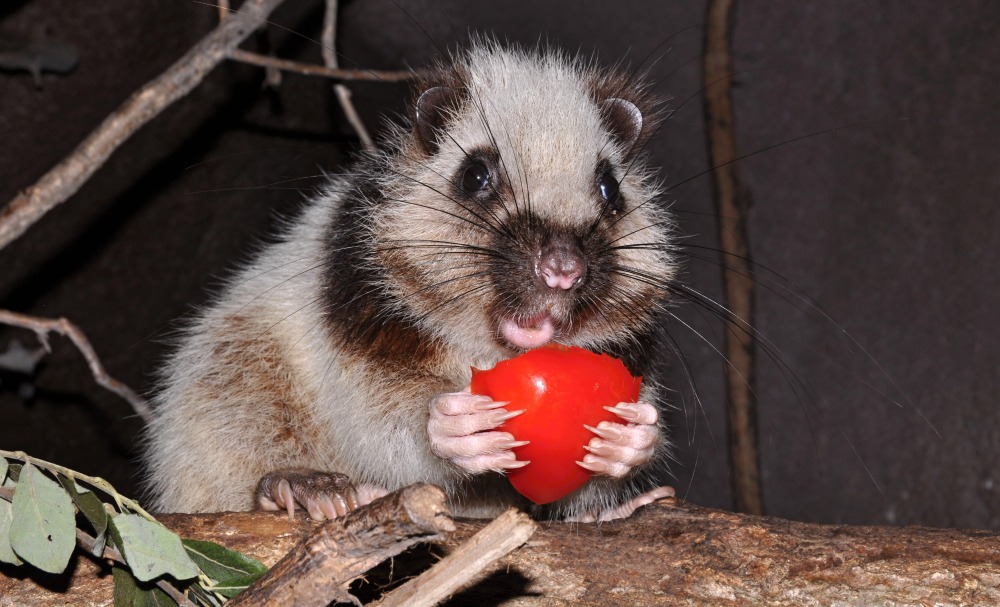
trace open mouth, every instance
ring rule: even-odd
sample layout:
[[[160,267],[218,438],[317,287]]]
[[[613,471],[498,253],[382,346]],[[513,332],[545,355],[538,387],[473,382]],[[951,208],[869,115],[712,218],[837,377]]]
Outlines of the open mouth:
[[[520,349],[529,349],[539,347],[551,341],[555,334],[555,324],[549,314],[543,313],[535,316],[519,320],[508,318],[501,322],[499,328],[501,334],[508,343]]]

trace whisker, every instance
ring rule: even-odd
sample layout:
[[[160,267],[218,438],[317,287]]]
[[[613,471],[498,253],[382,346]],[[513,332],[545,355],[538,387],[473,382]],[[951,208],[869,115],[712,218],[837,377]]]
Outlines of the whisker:
[[[255,344],[258,340],[278,326],[303,310],[315,304],[324,298],[320,296],[309,301],[305,304],[291,312],[276,322],[271,325],[248,342],[244,349],[248,349]]]
[[[499,232],[503,232],[508,237],[513,238],[513,234],[510,229],[494,211],[490,205],[473,198],[477,202],[477,206],[490,216],[495,223],[489,225],[494,225]],[[445,131],[446,136],[457,146],[467,160],[471,160],[472,156],[458,142],[450,132]],[[428,166],[421,164],[453,185],[457,185],[457,177],[450,180],[441,175]],[[490,190],[494,196],[499,196],[495,185],[491,179],[489,184]]]
[[[815,131],[774,143],[744,154],[686,178],[667,186],[668,191],[675,189],[703,176],[711,173],[718,169],[751,157],[783,146],[814,137],[826,134],[834,133],[841,130],[874,124],[881,122],[883,120],[867,120],[823,129]]]
[[[442,192],[431,185],[392,169],[386,169],[390,172],[398,176],[423,186],[455,204],[472,215],[482,223],[479,223],[450,211],[404,199],[388,197],[386,199],[398,203],[410,205],[445,214],[480,229],[485,228],[497,234],[501,234],[500,230],[477,214],[476,212],[449,195]]]
[[[401,239],[391,241],[391,245],[377,245],[375,250],[380,251],[411,250],[417,248],[439,249],[460,254],[474,254],[504,260],[508,259],[502,252],[488,247],[469,244],[437,240],[424,240],[416,239],[410,240]]]
[[[751,271],[733,267],[723,261],[704,256],[696,255],[679,249],[674,251],[676,254],[720,266],[745,277],[753,278],[755,282],[814,322],[827,325],[833,330],[833,334],[846,341],[852,350],[860,351],[867,363],[873,365],[883,379],[889,382],[897,396],[893,396],[854,373],[850,372],[852,379],[867,387],[887,402],[899,407],[904,407],[903,402],[923,419],[927,426],[940,437],[940,432],[920,408],[916,405],[882,365],[839,323],[816,302],[792,286],[787,278],[755,260]],[[726,256],[747,260],[736,254],[701,245],[681,244],[677,247],[710,250]],[[845,367],[815,348],[810,347],[811,351],[822,357],[826,362],[846,371]],[[758,268],[765,272],[757,272]]]
[[[325,261],[316,264],[306,269],[296,273],[289,277],[281,281],[250,299],[237,309],[237,313],[242,312],[246,307],[278,288],[286,284],[290,281],[303,275],[306,273],[325,266],[329,264],[329,261]]]

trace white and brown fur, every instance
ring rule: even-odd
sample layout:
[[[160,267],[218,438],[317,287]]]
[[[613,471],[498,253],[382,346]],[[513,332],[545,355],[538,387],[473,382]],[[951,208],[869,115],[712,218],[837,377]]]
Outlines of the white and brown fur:
[[[656,99],[627,72],[605,71],[552,50],[508,50],[491,41],[481,42],[418,82],[415,99],[423,114],[391,129],[379,154],[362,159],[352,172],[338,178],[284,229],[280,242],[264,249],[187,328],[179,347],[163,371],[164,380],[148,435],[146,460],[150,490],[160,511],[247,510],[254,506],[253,490],[262,476],[275,469],[298,468],[345,473],[356,484],[392,490],[419,480],[443,485],[460,514],[489,514],[523,501],[498,473],[470,475],[431,453],[427,438],[428,404],[436,394],[459,391],[470,383],[470,367],[488,368],[518,352],[499,335],[499,322],[547,311],[558,321],[557,341],[623,356],[633,372],[646,374],[644,400],[658,398],[646,349],[676,267],[669,253],[671,223],[658,204],[658,186],[642,163],[642,147],[657,125]],[[531,258],[552,238],[575,241],[588,262],[587,276],[578,290],[551,294],[530,279]],[[610,507],[651,486],[650,474],[667,448],[663,440],[653,461],[622,480],[600,477],[546,511],[555,517]],[[480,157],[497,169],[490,192],[481,201],[464,198],[459,184],[468,157]],[[610,208],[600,197],[596,180],[603,169],[620,181],[621,208]],[[432,88],[448,93],[417,99]]]

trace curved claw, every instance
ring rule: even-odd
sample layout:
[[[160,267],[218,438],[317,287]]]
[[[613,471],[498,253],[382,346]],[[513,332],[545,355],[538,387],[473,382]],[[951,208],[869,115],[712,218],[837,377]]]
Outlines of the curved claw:
[[[509,433],[496,430],[506,421],[522,414],[524,410],[507,411],[504,407],[509,403],[492,400],[485,396],[472,394],[468,389],[458,392],[441,394],[431,400],[427,429],[431,453],[451,462],[466,472],[476,474],[490,471],[501,472],[523,466],[517,459],[513,449],[526,445],[526,441],[518,441]]]
[[[367,495],[375,496],[366,499],[359,497],[359,492],[343,474],[300,469],[283,469],[266,474],[258,484],[256,495],[257,506],[264,510],[285,510],[292,519],[297,507],[301,507],[315,520],[326,520],[341,517],[374,499],[380,491],[375,487],[362,486]]]

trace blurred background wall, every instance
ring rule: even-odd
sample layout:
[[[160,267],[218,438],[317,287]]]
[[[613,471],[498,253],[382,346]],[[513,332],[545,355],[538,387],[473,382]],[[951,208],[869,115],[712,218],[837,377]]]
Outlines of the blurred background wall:
[[[997,329],[1000,174],[998,95],[1000,76],[1000,4],[983,1],[796,2],[740,2],[734,27],[735,103],[739,147],[746,154],[814,132],[839,128],[751,155],[739,167],[754,199],[748,222],[754,259],[761,264],[756,326],[771,346],[774,361],[761,351],[758,386],[765,502],[770,514],[812,521],[1000,528],[1000,424]],[[0,308],[71,319],[87,333],[111,374],[149,394],[176,320],[209,297],[229,269],[267,239],[276,218],[294,212],[327,172],[339,170],[358,146],[325,80],[285,74],[279,87],[265,87],[260,69],[226,62],[193,92],[128,141],[80,192],[0,253]],[[606,62],[642,63],[676,112],[647,150],[672,189],[662,202],[673,208],[690,251],[683,281],[716,299],[721,285],[700,95],[704,3],[525,1],[352,0],[343,3],[338,36],[343,65],[390,69],[423,66],[478,32],[530,46],[540,40]],[[216,10],[193,0],[105,1],[15,0],[0,7],[0,40],[62,40],[77,46],[81,64],[71,75],[44,74],[39,87],[26,73],[0,70],[0,205],[42,176],[135,89],[167,67],[216,24]],[[66,340],[58,339],[34,376],[0,374],[0,448],[22,450],[109,479],[125,492],[137,492],[140,423],[125,402],[95,386],[81,358]],[[668,481],[694,502],[728,508],[730,501],[725,436],[721,323],[693,306],[679,304],[667,329],[678,342],[693,380],[673,356],[661,361],[671,372],[670,420],[677,454]],[[246,47],[320,64],[321,1],[289,0],[272,18],[279,25],[251,38]],[[377,132],[383,116],[404,111],[405,85],[351,84],[361,116]],[[0,328],[0,353],[15,339],[33,347],[32,334]]]

